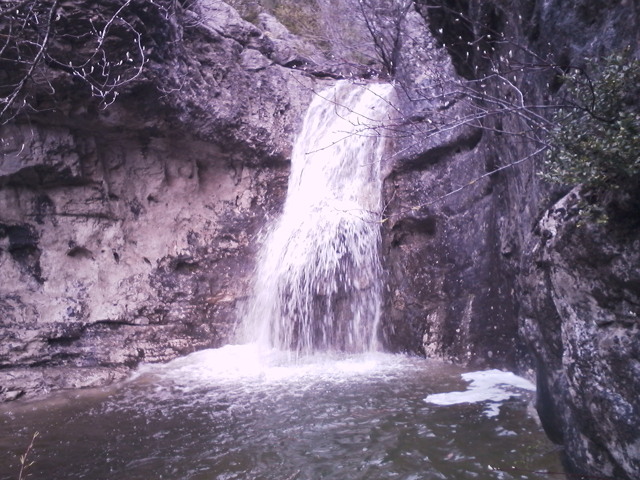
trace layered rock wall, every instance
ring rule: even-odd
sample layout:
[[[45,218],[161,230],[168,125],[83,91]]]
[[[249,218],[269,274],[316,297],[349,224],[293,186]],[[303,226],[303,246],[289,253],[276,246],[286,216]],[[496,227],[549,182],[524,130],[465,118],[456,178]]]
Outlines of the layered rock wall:
[[[387,211],[384,250],[389,276],[388,316],[387,332],[391,345],[437,357],[456,360],[480,366],[496,365],[514,367],[519,363],[526,370],[528,360],[524,344],[518,336],[518,301],[516,280],[535,218],[541,210],[541,195],[535,173],[537,167],[530,146],[511,135],[499,133],[519,128],[523,118],[502,113],[483,114],[462,92],[466,79],[461,76],[460,67],[440,39],[431,35],[431,31],[444,31],[449,25],[440,25],[428,15],[428,9],[419,9],[408,14],[398,77],[401,87],[399,95],[405,123],[403,136],[397,140],[397,148],[386,183]],[[505,88],[491,93],[498,98],[514,94]]]
[[[550,105],[562,98],[562,74],[570,67],[584,67],[586,59],[618,52],[629,46],[638,56],[638,2],[619,2],[614,5],[597,2],[469,2],[453,0],[415,2],[434,38],[429,46],[408,19],[399,77],[405,99],[402,109],[409,124],[386,182],[388,207],[384,246],[389,278],[387,334],[402,348],[483,365],[510,366],[525,374],[535,372],[538,384],[538,412],[549,436],[562,447],[569,472],[606,478],[634,479],[640,476],[638,438],[638,312],[638,212],[627,209],[620,219],[601,225],[580,214],[580,192],[544,184],[537,174],[542,170],[541,155],[531,155],[545,144],[523,138],[528,125],[513,106]],[[483,111],[454,90],[474,85]],[[435,44],[445,48],[449,58],[442,60]],[[487,76],[487,83],[475,81]]]
[[[145,18],[148,37],[168,36],[172,46],[161,55],[150,54],[146,73],[124,89],[116,102],[102,110],[79,88],[53,72],[58,95],[45,101],[54,108],[19,116],[1,127],[0,210],[0,390],[4,400],[55,389],[101,385],[122,377],[141,361],[161,362],[198,349],[219,345],[231,338],[238,304],[247,293],[260,229],[280,210],[286,189],[288,156],[296,129],[312,93],[310,77],[278,64],[278,45],[222,2],[202,2],[196,11],[174,11],[167,34],[165,16]],[[77,1],[75,13],[83,19],[85,4]]]

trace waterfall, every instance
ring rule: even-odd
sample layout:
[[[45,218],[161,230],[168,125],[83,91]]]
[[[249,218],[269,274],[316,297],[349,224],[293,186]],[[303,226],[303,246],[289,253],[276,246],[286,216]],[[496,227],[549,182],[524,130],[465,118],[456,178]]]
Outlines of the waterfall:
[[[244,316],[243,327],[245,338],[275,348],[305,353],[321,350],[356,352],[375,350],[377,346],[377,329],[380,315],[381,269],[378,251],[380,240],[381,185],[380,162],[385,146],[384,123],[388,121],[392,88],[389,84],[356,85],[341,80],[333,87],[316,95],[308,110],[293,150],[287,196],[282,214],[270,230],[258,259],[253,295]]]

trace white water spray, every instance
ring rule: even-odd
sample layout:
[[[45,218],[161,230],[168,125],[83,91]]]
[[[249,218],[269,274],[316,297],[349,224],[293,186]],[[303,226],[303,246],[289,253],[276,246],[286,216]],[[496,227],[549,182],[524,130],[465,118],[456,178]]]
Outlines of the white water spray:
[[[356,85],[342,81],[315,97],[308,110],[302,129],[294,146],[288,192],[282,215],[270,232],[258,260],[253,296],[243,322],[245,340],[256,341],[269,347],[305,353],[316,351],[337,351],[358,352],[375,350],[377,346],[377,329],[380,315],[381,271],[378,249],[380,241],[381,182],[380,163],[385,147],[384,123],[388,122],[390,97],[393,89],[389,84]]]

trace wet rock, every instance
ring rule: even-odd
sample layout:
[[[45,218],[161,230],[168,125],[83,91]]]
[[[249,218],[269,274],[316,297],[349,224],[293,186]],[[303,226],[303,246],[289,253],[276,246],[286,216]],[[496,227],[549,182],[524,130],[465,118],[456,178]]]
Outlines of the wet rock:
[[[547,211],[538,226],[538,240],[533,249],[533,264],[526,280],[535,301],[527,303],[527,313],[536,319],[523,322],[522,331],[532,343],[539,363],[546,366],[539,373],[540,381],[557,385],[544,401],[553,405],[553,409],[562,412],[542,417],[547,428],[556,431],[554,439],[565,446],[567,461],[571,471],[583,474],[595,474],[615,478],[632,478],[640,469],[640,452],[637,447],[637,432],[640,427],[640,403],[637,398],[640,339],[640,269],[640,237],[637,230],[622,229],[611,222],[607,225],[589,221],[588,214],[579,213],[584,202],[579,189],[575,189]],[[538,409],[544,412],[546,407],[541,404]]]
[[[522,47],[563,67],[583,65],[584,57],[602,56],[628,46],[638,50],[637,8],[627,1],[606,9],[601,2],[575,1],[516,2],[507,8],[503,2],[467,2],[432,0],[415,3],[425,22],[408,17],[397,69],[403,138],[396,139],[397,153],[386,166],[383,248],[388,285],[383,328],[389,347],[479,365],[513,368],[538,380],[537,410],[550,439],[564,446],[568,471],[587,476],[630,479],[639,477],[638,419],[637,382],[638,345],[637,324],[638,221],[637,194],[611,201],[606,209],[611,222],[608,226],[579,217],[580,201],[575,191],[556,204],[568,191],[562,187],[546,185],[539,177],[540,158],[530,154],[538,148],[503,133],[524,128],[517,115],[488,116],[479,123],[464,121],[478,111],[461,95],[455,95],[456,85],[467,85]],[[554,102],[563,80],[551,71],[531,71],[517,80],[517,88],[532,105]],[[508,100],[509,91],[487,82],[483,95]],[[511,42],[491,42],[491,34],[504,34]]]
[[[513,290],[513,274],[501,261],[502,253],[495,248],[502,235],[504,219],[512,205],[506,199],[507,177],[486,175],[493,167],[491,159],[495,154],[494,139],[487,136],[483,130],[465,122],[469,105],[453,95],[459,78],[445,48],[441,47],[431,35],[424,19],[414,10],[405,19],[403,35],[404,41],[397,67],[399,83],[398,96],[401,112],[402,135],[396,141],[397,156],[384,168],[388,174],[385,182],[386,210],[383,239],[384,258],[388,276],[387,312],[383,327],[388,347],[482,366],[515,364],[521,346],[513,340],[517,336],[516,301]],[[517,247],[513,241],[510,247],[514,251]]]

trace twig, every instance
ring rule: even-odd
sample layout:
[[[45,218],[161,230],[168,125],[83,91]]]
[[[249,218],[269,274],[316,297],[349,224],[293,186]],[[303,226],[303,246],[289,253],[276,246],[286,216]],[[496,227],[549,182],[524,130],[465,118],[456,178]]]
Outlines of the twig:
[[[27,476],[26,471],[31,466],[35,463],[33,461],[27,462],[29,454],[30,454],[34,446],[35,439],[39,436],[39,431],[35,431],[31,439],[30,443],[25,451],[25,453],[20,456],[20,463],[21,465],[19,473],[18,480],[25,480]]]

